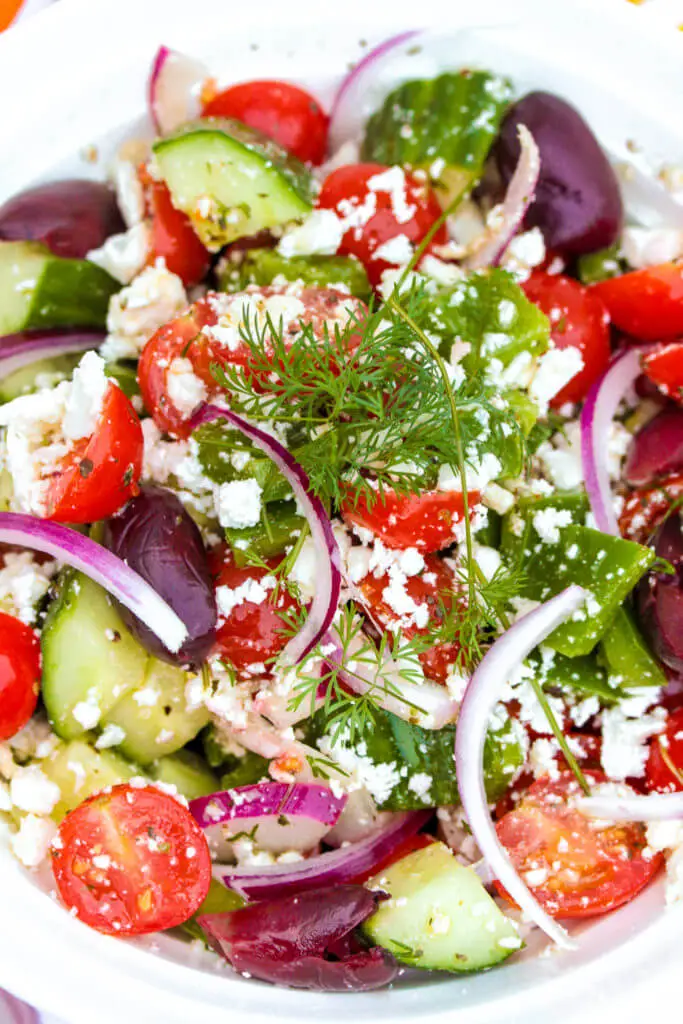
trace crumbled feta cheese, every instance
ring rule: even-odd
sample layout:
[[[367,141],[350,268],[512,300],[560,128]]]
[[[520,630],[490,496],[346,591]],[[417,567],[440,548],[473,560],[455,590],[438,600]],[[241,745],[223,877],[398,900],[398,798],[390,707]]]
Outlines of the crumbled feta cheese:
[[[466,466],[466,478],[468,491],[482,491],[502,473],[502,465],[499,459],[491,452],[485,452],[480,455],[468,453],[468,462]],[[437,484],[437,489],[441,491],[462,491],[462,486],[460,471],[454,471],[450,465],[442,464],[439,469]]]
[[[302,224],[291,228],[283,235],[277,247],[278,251],[287,258],[303,255],[331,255],[337,252],[344,233],[344,226],[333,210],[325,209],[314,209]]]
[[[259,580],[248,579],[236,588],[231,588],[227,586],[220,586],[216,588],[216,599],[219,615],[224,618],[228,617],[235,608],[247,602],[255,604],[263,604],[267,599],[269,590],[273,589],[276,584],[275,577],[266,576]]]
[[[118,746],[125,740],[126,736],[125,730],[121,727],[112,723],[108,723],[94,744],[97,749],[103,749]]]
[[[299,586],[302,598],[306,601],[312,600],[316,589],[317,555],[316,547],[311,537],[307,537],[289,574],[289,580]]]
[[[617,706],[602,711],[602,737],[601,764],[608,777],[613,780],[620,781],[630,777],[639,778],[644,775],[649,748],[646,740],[664,730],[666,722],[666,711],[662,708],[655,708],[651,714],[642,714],[636,718],[628,718],[622,706]]]
[[[17,833],[10,838],[10,845],[15,855],[25,866],[30,868],[37,867],[47,856],[50,844],[57,832],[57,826],[51,819],[38,817],[32,814],[22,818]]]
[[[425,773],[417,773],[408,780],[408,789],[416,795],[420,800],[428,800],[433,783],[433,780],[431,776]]]
[[[332,743],[329,736],[322,737],[318,744],[321,751],[340,766],[351,777],[348,781],[354,781],[365,787],[378,803],[384,802],[399,783],[401,778],[398,766],[394,763],[374,763],[367,754],[367,745],[362,741],[353,746],[349,742],[348,732],[341,732]]]
[[[482,493],[482,503],[487,507],[500,515],[504,515],[511,510],[515,503],[515,497],[510,491],[493,482],[486,485]]]
[[[413,256],[414,248],[408,237],[404,234],[399,234],[380,245],[373,253],[372,258],[401,266],[407,264]]]
[[[132,161],[119,159],[114,165],[114,181],[118,205],[127,228],[131,228],[141,223],[145,219],[146,205],[144,192],[136,166]]]
[[[571,346],[563,349],[551,348],[538,359],[536,370],[529,386],[529,396],[537,405],[542,415],[547,411],[549,403],[583,368],[584,364],[582,355],[577,348]]]
[[[152,707],[157,705],[161,695],[161,690],[157,687],[149,684],[134,692],[133,699],[139,707]]]
[[[74,371],[71,384],[67,394],[62,425],[63,434],[69,440],[78,440],[89,436],[96,430],[102,411],[104,396],[110,382],[105,372],[105,361],[96,353],[91,351],[86,353]]]
[[[369,178],[366,184],[371,193],[376,192],[389,193],[392,213],[399,224],[408,223],[416,214],[416,206],[408,202],[407,195],[407,182],[405,171],[400,167],[395,165]]]
[[[502,558],[499,552],[494,548],[488,546],[475,543],[473,546],[473,552],[475,560],[487,580],[491,580],[502,564]]]
[[[169,365],[167,375],[167,390],[169,399],[184,419],[188,418],[195,410],[200,403],[206,400],[207,396],[206,384],[194,373],[192,364],[188,358],[175,357]]]
[[[61,796],[60,788],[46,776],[38,765],[30,765],[18,768],[11,779],[10,788],[10,797],[13,805],[21,810],[37,814],[49,815],[57,804]]]
[[[572,520],[571,514],[568,510],[550,507],[538,510],[532,517],[532,525],[543,542],[549,544],[557,544],[560,539],[560,529],[571,524]]]
[[[154,266],[146,267],[130,284],[111,298],[107,319],[108,336],[99,351],[106,360],[137,359],[148,340],[157,329],[174,318],[188,306],[188,299],[181,279],[167,270],[162,260],[157,260]]]
[[[636,269],[640,269],[676,260],[683,255],[683,232],[680,228],[668,227],[643,227],[628,225],[623,230],[621,241],[621,250],[628,263]]]
[[[446,262],[428,253],[422,259],[420,265],[420,272],[439,284],[448,286],[453,285],[463,279],[463,271],[461,267],[454,263]]]
[[[73,718],[86,730],[93,729],[99,722],[101,715],[101,710],[97,703],[97,697],[94,692],[90,692],[86,700],[78,702],[74,707],[72,711]]]
[[[539,228],[534,228],[513,238],[506,250],[504,258],[504,266],[513,272],[526,276],[533,267],[540,266],[546,258],[546,248],[542,233]]]
[[[647,839],[649,848],[655,852],[670,851],[667,860],[666,870],[667,876],[666,901],[669,905],[683,900],[683,822],[668,820],[649,823],[647,827]]]
[[[26,624],[34,624],[36,617],[36,607],[46,593],[57,567],[55,562],[37,563],[32,552],[7,552],[2,559],[3,566],[0,570],[0,606],[10,614],[14,615]]]
[[[348,576],[352,583],[358,583],[368,575],[370,566],[371,552],[368,548],[360,546],[350,548],[346,558],[346,564]]]
[[[131,227],[125,232],[109,236],[100,247],[90,251],[85,255],[88,261],[97,265],[122,284],[127,285],[144,269],[151,250],[152,241],[150,226],[144,221]]]
[[[261,515],[262,501],[261,503],[262,488],[255,479],[231,481],[220,485],[216,491],[216,511],[220,525],[226,528],[242,528],[254,526],[258,523]]]

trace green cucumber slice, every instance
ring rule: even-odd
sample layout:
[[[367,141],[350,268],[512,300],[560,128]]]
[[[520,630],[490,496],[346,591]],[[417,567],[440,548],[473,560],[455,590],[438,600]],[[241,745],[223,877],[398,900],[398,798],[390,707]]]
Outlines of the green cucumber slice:
[[[67,744],[62,744],[46,759],[40,762],[40,766],[49,779],[60,787],[62,797],[52,812],[52,817],[58,821],[88,797],[104,788],[124,782],[135,776],[140,774],[140,769],[113,751],[109,750],[98,750],[82,740],[74,740]]]
[[[40,243],[27,242],[0,242],[0,336],[30,329],[60,327],[83,327],[104,328],[110,299],[121,288],[121,284],[99,267],[85,260],[60,258],[52,254],[48,248]]]
[[[154,780],[175,786],[181,795],[190,800],[209,795],[218,791],[220,787],[218,779],[205,762],[199,755],[187,750],[179,750],[177,753],[163,757],[148,767],[147,772]]]
[[[82,357],[82,353],[77,353],[39,360],[10,374],[0,382],[0,403],[9,402],[16,398],[34,391],[40,386],[47,386],[52,387],[63,380],[69,379],[75,367]],[[42,378],[39,384],[37,378]]]
[[[174,205],[188,215],[200,239],[209,250],[216,251],[237,239],[305,217],[311,210],[312,178],[307,168],[269,138],[233,119],[207,118],[185,125],[173,134],[156,142],[153,148],[159,173],[169,187]]]
[[[368,121],[361,152],[363,160],[391,165],[397,164],[430,170],[444,207],[465,190],[480,176],[485,160],[512,95],[510,83],[505,79],[485,71],[465,71],[444,74],[432,79],[405,82],[388,95],[383,105]]]
[[[457,973],[481,970],[499,963],[521,947],[522,943],[512,922],[503,915],[473,870],[459,863],[444,844],[436,842],[403,858],[381,872],[366,884],[389,894],[391,899],[380,904],[376,912],[361,925],[361,931],[372,942],[387,949],[401,962],[420,969],[434,969]]]
[[[251,249],[235,258],[228,258],[222,261],[217,270],[219,289],[228,292],[240,292],[249,285],[268,286],[279,276],[288,281],[301,281],[308,286],[325,288],[343,285],[353,295],[368,302],[372,292],[364,267],[355,257],[327,255],[284,257],[276,249]]]
[[[87,725],[88,707],[98,710],[100,719],[130,690],[142,684],[148,659],[147,653],[132,636],[123,623],[117,610],[104,590],[81,573],[66,569],[60,576],[56,597],[50,606],[41,636],[41,645],[43,662],[42,695],[53,729],[61,738],[69,740],[81,736],[99,722]]]
[[[191,741],[208,722],[209,714],[205,707],[188,707],[185,693],[187,674],[183,669],[151,657],[147,664],[143,682],[134,692],[130,690],[103,718],[103,724],[120,726],[126,736],[117,747],[125,756],[143,765],[148,765],[162,757],[174,753]]]

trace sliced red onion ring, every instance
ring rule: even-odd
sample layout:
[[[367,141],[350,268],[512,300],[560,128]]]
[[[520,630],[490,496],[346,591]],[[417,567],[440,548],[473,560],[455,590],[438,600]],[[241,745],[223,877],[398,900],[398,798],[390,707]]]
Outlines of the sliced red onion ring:
[[[148,83],[148,101],[151,118],[158,133],[167,134],[199,114],[199,100],[202,86],[209,76],[209,72],[202,62],[161,45],[155,56]]]
[[[460,796],[465,816],[484,859],[494,875],[525,914],[555,942],[565,948],[573,948],[573,943],[564,929],[551,918],[535,899],[515,868],[506,850],[500,842],[491,819],[483,778],[483,760],[484,744],[492,710],[500,698],[502,684],[538,644],[582,605],[586,592],[580,587],[573,585],[520,619],[495,642],[478,667],[467,686],[460,710],[455,745],[456,774]]]
[[[397,52],[402,44],[411,42],[421,33],[416,30],[410,30],[389,38],[369,51],[353,68],[343,80],[335,97],[330,116],[329,136],[333,152],[346,141],[359,138],[365,120],[394,86],[406,78],[405,47],[400,50],[400,60],[396,63]]]
[[[0,990],[0,1009],[4,1009],[7,1015],[6,1019],[8,1024],[40,1024],[41,1018],[37,1011],[32,1007],[17,998],[10,993],[4,990]]]
[[[316,646],[332,623],[338,605],[341,588],[341,555],[327,515],[321,501],[311,493],[308,476],[283,445],[270,435],[233,412],[214,405],[204,405],[191,419],[192,431],[204,423],[225,419],[247,437],[274,462],[290,484],[307,520],[317,555],[317,576],[315,593],[303,629],[287,643],[280,657],[283,664],[298,664]]]
[[[584,477],[592,513],[599,531],[617,536],[620,534],[617,518],[614,510],[607,463],[608,441],[611,425],[621,400],[640,375],[640,362],[643,349],[631,348],[618,355],[604,374],[591,388],[581,413],[581,451]]]
[[[525,214],[533,199],[540,172],[541,162],[539,150],[531,134],[524,124],[518,124],[517,129],[521,147],[519,160],[498,213],[499,222],[491,232],[482,246],[474,251],[464,262],[470,270],[499,265],[510,243],[523,222]]]
[[[300,783],[290,784],[267,781],[253,785],[216,793],[190,802],[190,810],[201,827],[207,830],[207,835],[218,830],[222,840],[230,841],[233,834],[254,832],[256,842],[259,848],[275,853],[293,850],[303,852],[313,849],[338,821],[346,803],[346,795],[335,796],[328,787],[315,783]]]
[[[390,854],[400,842],[417,832],[431,817],[432,811],[419,811],[395,814],[390,823],[359,842],[343,848],[323,853],[294,864],[278,864],[268,867],[216,867],[213,872],[223,884],[250,899],[265,899],[275,896],[298,892],[318,886],[327,886],[351,881],[369,872]]]
[[[0,337],[0,380],[13,373],[40,360],[98,348],[105,339],[104,333],[96,331],[51,330],[26,332]]]
[[[683,791],[672,793],[653,793],[646,795],[621,796],[597,793],[589,797],[582,797],[576,802],[579,809],[589,817],[611,821],[631,821],[640,822],[683,819]]]
[[[44,552],[82,572],[104,588],[154,632],[170,651],[178,651],[187,636],[187,630],[183,622],[150,585],[120,559],[91,539],[63,525],[24,514],[4,512],[0,514],[0,543],[6,543]]]

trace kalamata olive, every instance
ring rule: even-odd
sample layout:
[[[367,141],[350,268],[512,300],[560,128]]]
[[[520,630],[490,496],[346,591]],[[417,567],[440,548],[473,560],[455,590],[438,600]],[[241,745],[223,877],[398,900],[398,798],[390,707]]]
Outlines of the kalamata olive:
[[[0,209],[0,239],[10,241],[31,240],[44,242],[54,254],[62,257],[83,258],[90,250],[100,247],[109,236],[126,230],[112,189],[106,184],[85,179],[71,179],[46,184],[25,190],[8,200]]]
[[[115,516],[106,521],[102,542],[137,572],[164,598],[186,625],[190,637],[177,654],[171,654],[154,634],[126,609],[120,609],[126,624],[150,652],[166,661],[183,664],[198,664],[206,657],[214,641],[217,616],[216,604],[203,541],[197,526],[174,493],[164,488],[148,485]]]
[[[675,571],[673,575],[655,571],[648,574],[640,583],[636,592],[636,604],[640,623],[656,654],[664,664],[677,672],[683,672],[683,533],[681,527],[681,518],[678,512],[673,512],[660,527],[655,536],[654,547],[657,555],[671,563]]]
[[[635,435],[628,452],[624,473],[625,478],[629,484],[638,487],[648,484],[663,476],[677,471],[683,468],[683,410],[672,406],[661,411]]]
[[[528,94],[511,107],[504,118],[493,152],[500,174],[506,184],[510,181],[520,154],[517,126],[522,123],[530,130],[540,150],[541,169],[534,200],[523,222],[526,228],[540,227],[548,248],[564,255],[578,255],[610,246],[619,238],[623,221],[623,205],[616,175],[593,133],[577,110],[557,96],[540,91]]]

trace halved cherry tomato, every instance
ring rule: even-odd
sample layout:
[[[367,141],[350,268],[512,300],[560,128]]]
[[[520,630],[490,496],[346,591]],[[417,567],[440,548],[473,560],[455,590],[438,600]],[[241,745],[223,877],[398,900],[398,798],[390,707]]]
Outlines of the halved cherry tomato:
[[[288,83],[270,80],[256,80],[231,86],[206,102],[203,108],[203,116],[234,118],[264,133],[303,162],[319,164],[324,160],[327,146],[328,117],[314,98],[309,93],[298,87]]]
[[[418,833],[403,840],[384,858],[371,869],[352,879],[355,884],[362,884],[369,879],[379,874],[393,864],[401,860],[417,850],[423,849],[435,842],[434,836],[422,833]]]
[[[341,509],[345,520],[373,531],[387,547],[405,549],[415,546],[422,554],[435,552],[448,546],[454,542],[454,526],[463,519],[464,509],[462,493],[458,491],[433,491],[402,496],[385,489],[383,497],[378,496],[371,508],[363,495],[354,506],[349,503]],[[468,503],[470,510],[479,500],[479,493],[471,490],[468,494]]]
[[[178,926],[194,914],[206,896],[211,882],[211,860],[206,838],[190,813],[178,800],[152,786],[137,787],[124,783],[90,797],[65,817],[60,825],[58,839],[52,847],[52,866],[59,893],[66,906],[90,927],[107,934],[129,936],[146,934]]]
[[[593,292],[576,281],[563,275],[553,275],[535,271],[522,286],[527,298],[535,304],[548,316],[551,326],[551,336],[557,348],[562,349],[572,347],[578,349],[583,359],[583,367],[551,401],[551,407],[558,408],[568,402],[578,402],[584,400],[593,383],[600,377],[607,367],[611,356],[609,324],[605,308]]]
[[[344,233],[338,253],[356,256],[364,265],[371,283],[376,286],[381,282],[382,273],[390,267],[399,265],[404,259],[387,260],[378,256],[377,250],[392,239],[404,236],[410,243],[419,244],[441,215],[441,208],[434,192],[429,186],[397,167],[389,168],[379,164],[358,164],[344,166],[332,171],[324,181],[318,201],[318,207],[333,209],[342,219],[352,215],[358,222]],[[446,228],[442,224],[431,243],[440,244],[447,240]],[[385,184],[371,189],[372,180],[386,174]]]
[[[404,586],[406,594],[418,605],[427,605],[429,612],[429,625],[434,626],[442,617],[443,609],[449,607],[453,599],[453,593],[456,583],[453,573],[437,555],[426,555],[424,569],[420,574],[408,577]],[[359,584],[359,591],[373,621],[387,628],[399,618],[384,597],[384,590],[392,583],[388,573],[378,578],[369,573]],[[459,649],[457,643],[441,643],[418,656],[427,677],[438,682],[444,683],[457,657]],[[406,638],[426,633],[428,627],[420,628],[410,626],[401,630]]]
[[[673,474],[652,487],[636,490],[626,498],[619,519],[620,532],[626,538],[641,543],[647,543],[653,532],[669,511],[673,503],[683,497],[683,474]]]
[[[551,916],[559,918],[580,918],[603,914],[631,900],[649,883],[662,863],[661,855],[647,856],[646,828],[640,823],[621,823],[603,827],[591,821],[571,803],[582,792],[571,772],[562,772],[557,779],[542,777],[533,784],[517,807],[503,816],[496,826],[498,837],[507,850],[516,868],[542,906]],[[605,781],[605,776],[592,771],[588,776],[595,781]],[[502,895],[508,896],[502,886],[495,884]]]
[[[288,640],[283,615],[298,609],[298,604],[285,588],[280,588],[275,598],[272,590],[266,590],[264,600],[259,602],[248,599],[241,601],[234,606],[227,616],[221,617],[219,600],[219,623],[216,635],[216,650],[226,657],[238,672],[248,672],[253,665],[266,665],[284,647]],[[208,561],[216,587],[226,587],[233,591],[250,583],[256,584],[269,574],[265,568],[255,566],[240,568],[236,567],[230,548],[224,547],[213,551]],[[277,566],[277,559],[267,563],[271,569]]]
[[[590,290],[606,307],[613,323],[624,332],[641,341],[655,341],[677,337],[683,333],[683,263],[666,263],[622,275],[593,285]]]
[[[202,329],[217,326],[223,309],[241,306],[242,297],[219,295],[210,292],[181,316],[160,328],[147,342],[138,365],[138,377],[144,404],[161,430],[182,438],[189,434],[188,415],[178,410],[169,397],[167,381],[169,367],[174,359],[183,356],[191,362],[194,372],[205,384],[210,398],[221,391],[212,372],[213,364],[242,366],[248,370],[251,360],[250,348],[238,337],[229,344],[222,344],[219,337]],[[296,297],[300,301],[293,319],[284,319],[282,325],[283,336],[287,347],[294,343],[304,325],[312,325],[314,337],[322,337],[326,329],[333,333],[337,323],[343,329],[351,313],[360,318],[367,311],[363,302],[332,288],[303,288]],[[262,288],[252,288],[249,292],[256,304],[261,300],[265,310],[269,299],[284,294],[286,287],[267,286]],[[273,318],[278,322],[283,317],[282,312],[273,312]],[[349,341],[349,350],[353,350],[353,336]]]
[[[664,732],[652,738],[646,769],[646,786],[649,791],[666,792],[683,791],[683,707],[670,715]]]
[[[163,258],[169,271],[179,276],[187,287],[198,284],[205,276],[209,269],[211,257],[197,236],[188,217],[173,206],[169,190],[163,182],[152,181],[147,189],[147,198],[152,220],[152,232],[150,261],[154,262],[158,258]]]
[[[644,375],[664,394],[680,404],[683,404],[683,342],[678,341],[659,345],[652,350],[644,354],[642,358],[642,367]]]
[[[601,771],[602,737],[598,734],[567,730],[562,722],[563,731],[571,744],[571,749],[584,774]],[[532,771],[524,770],[515,779],[513,783],[496,805],[494,815],[498,819],[511,810],[522,800],[529,787],[533,785],[535,777]],[[568,771],[569,767],[564,756],[558,747],[553,759],[558,769],[562,771]],[[531,743],[540,738],[540,734],[527,727],[527,732]],[[517,716],[516,709],[511,710],[512,702],[507,706],[513,717]],[[543,736],[544,740],[549,738],[551,731],[548,726],[548,733]]]
[[[59,472],[52,481],[47,496],[47,518],[60,522],[73,523],[87,523],[106,518],[119,510],[128,499],[137,493],[142,467],[144,441],[139,419],[129,400],[115,383],[110,383],[104,397],[101,416],[96,430],[90,437],[76,443]]]
[[[40,645],[34,630],[13,616],[0,612],[0,741],[10,739],[26,725],[36,708],[41,674],[40,663]]]

